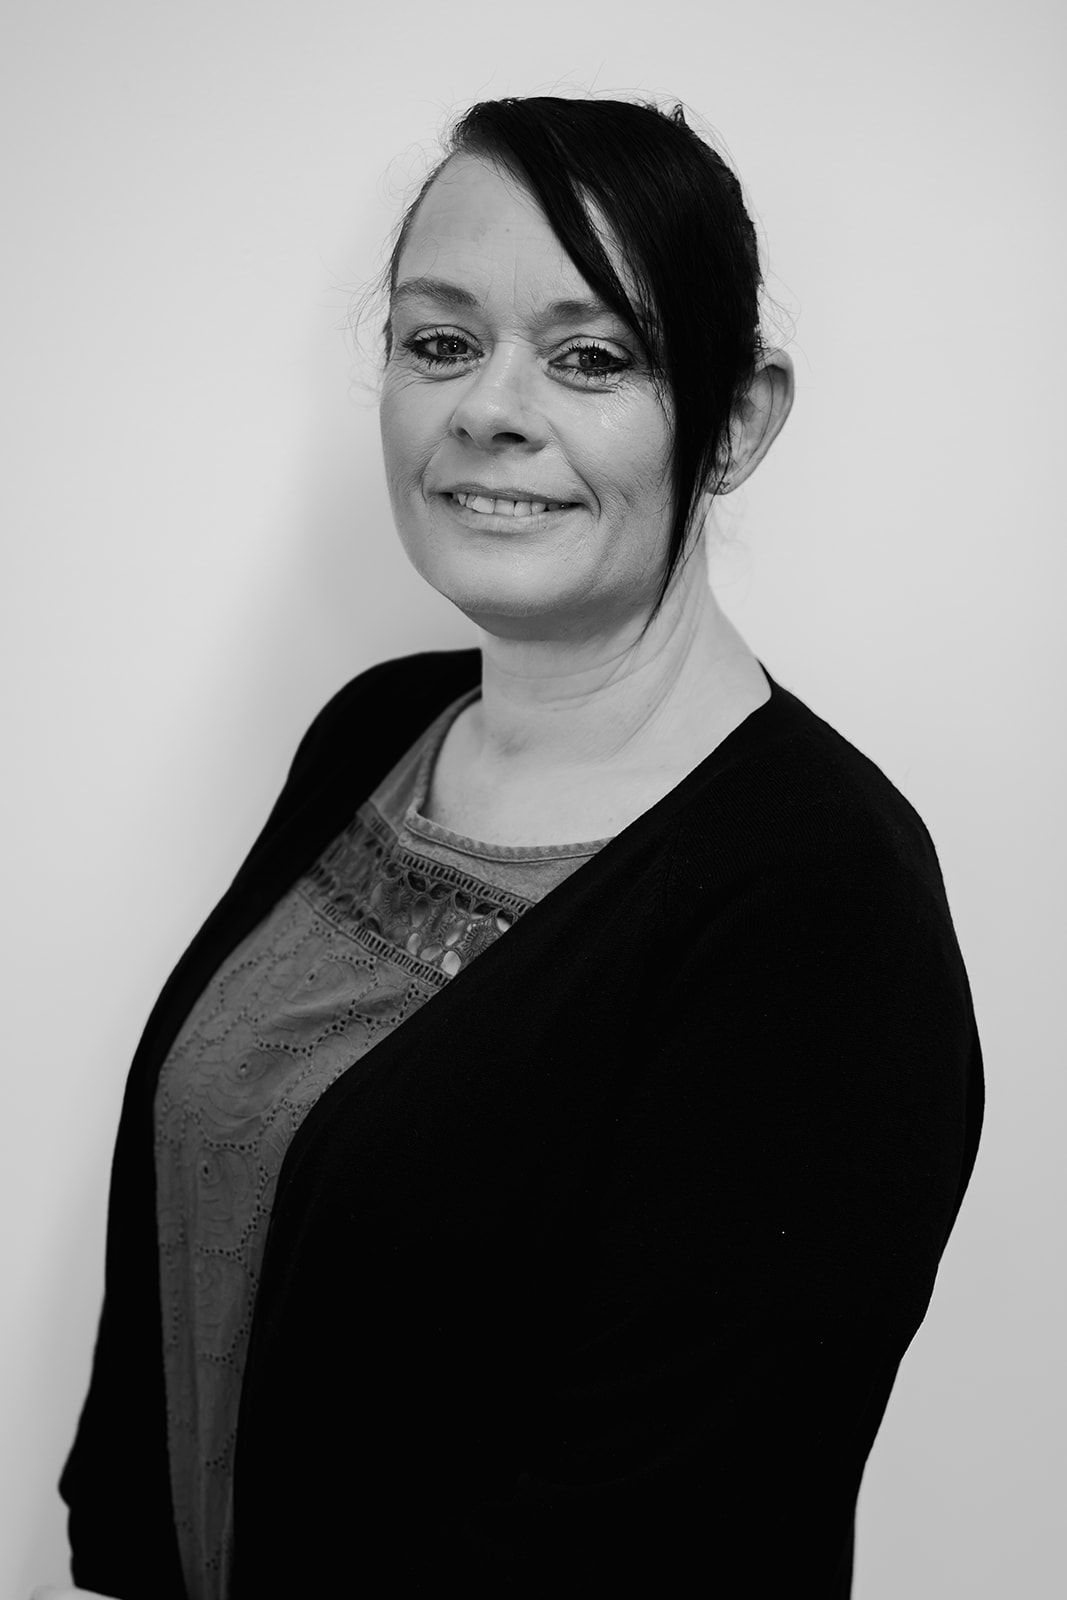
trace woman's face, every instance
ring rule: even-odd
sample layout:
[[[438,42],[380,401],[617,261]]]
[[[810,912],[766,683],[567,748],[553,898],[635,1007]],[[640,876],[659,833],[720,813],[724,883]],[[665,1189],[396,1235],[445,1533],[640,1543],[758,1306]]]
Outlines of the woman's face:
[[[666,557],[670,510],[667,421],[633,331],[597,300],[531,198],[510,178],[485,161],[466,155],[453,158],[426,193],[402,251],[391,308],[392,345],[382,390],[381,423],[386,470],[396,525],[411,561],[426,580],[490,633],[530,639],[616,631],[627,619],[648,613]],[[619,254],[604,238],[617,270]]]

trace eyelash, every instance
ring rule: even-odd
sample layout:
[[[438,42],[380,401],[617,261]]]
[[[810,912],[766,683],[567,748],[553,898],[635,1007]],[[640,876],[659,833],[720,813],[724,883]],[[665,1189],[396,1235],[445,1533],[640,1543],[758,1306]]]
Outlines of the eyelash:
[[[402,340],[402,348],[430,370],[448,369],[465,364],[466,358],[462,356],[445,357],[433,355],[425,347],[436,340],[457,342],[469,346],[472,342],[467,337],[444,328],[438,328]],[[583,351],[596,351],[608,357],[614,363],[611,368],[592,371],[578,367],[568,367],[561,369],[581,383],[593,386],[618,377],[633,365],[629,359],[619,356],[598,341],[584,339],[571,341],[561,354],[567,356]]]

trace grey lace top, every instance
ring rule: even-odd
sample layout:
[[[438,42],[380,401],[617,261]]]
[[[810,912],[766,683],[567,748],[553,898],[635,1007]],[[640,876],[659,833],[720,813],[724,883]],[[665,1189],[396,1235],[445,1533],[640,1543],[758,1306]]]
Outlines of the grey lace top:
[[[157,1198],[170,1472],[176,1526],[189,1600],[226,1600],[231,1549],[231,1476],[240,1390],[266,1231],[280,1166],[297,1127],[325,1089],[607,841],[552,846],[495,846],[456,835],[422,815],[435,755],[453,718],[479,694],[475,689],[453,702],[416,742],[325,853],[224,963],[187,1018],[161,1070],[155,1102]]]

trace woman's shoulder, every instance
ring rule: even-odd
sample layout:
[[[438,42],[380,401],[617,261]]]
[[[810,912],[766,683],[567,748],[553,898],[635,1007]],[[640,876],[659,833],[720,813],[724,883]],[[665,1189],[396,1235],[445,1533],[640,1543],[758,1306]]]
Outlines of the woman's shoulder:
[[[301,741],[293,763],[292,776],[299,776],[302,769],[325,757],[334,760],[340,750],[399,740],[402,749],[412,742],[446,706],[480,681],[481,659],[478,649],[412,653],[373,664],[342,685],[317,713]]]
[[[767,676],[772,686],[772,698],[729,737],[682,787],[684,802],[676,811],[674,834],[675,880],[687,877],[711,882],[725,873],[750,877],[755,873],[796,874],[847,872],[875,879],[906,874],[943,896],[943,885],[934,842],[919,812],[878,764],[796,695]]]

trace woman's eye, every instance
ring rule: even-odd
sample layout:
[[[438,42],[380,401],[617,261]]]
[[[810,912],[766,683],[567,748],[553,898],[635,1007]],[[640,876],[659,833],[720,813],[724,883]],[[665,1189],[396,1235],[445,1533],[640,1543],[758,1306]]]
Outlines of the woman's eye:
[[[424,365],[437,368],[466,364],[476,354],[470,342],[465,336],[445,330],[436,330],[429,333],[416,335],[402,342],[404,348]]]
[[[630,367],[631,363],[628,359],[603,346],[595,344],[583,344],[570,347],[554,364],[568,373],[587,381],[595,381],[616,376]]]

